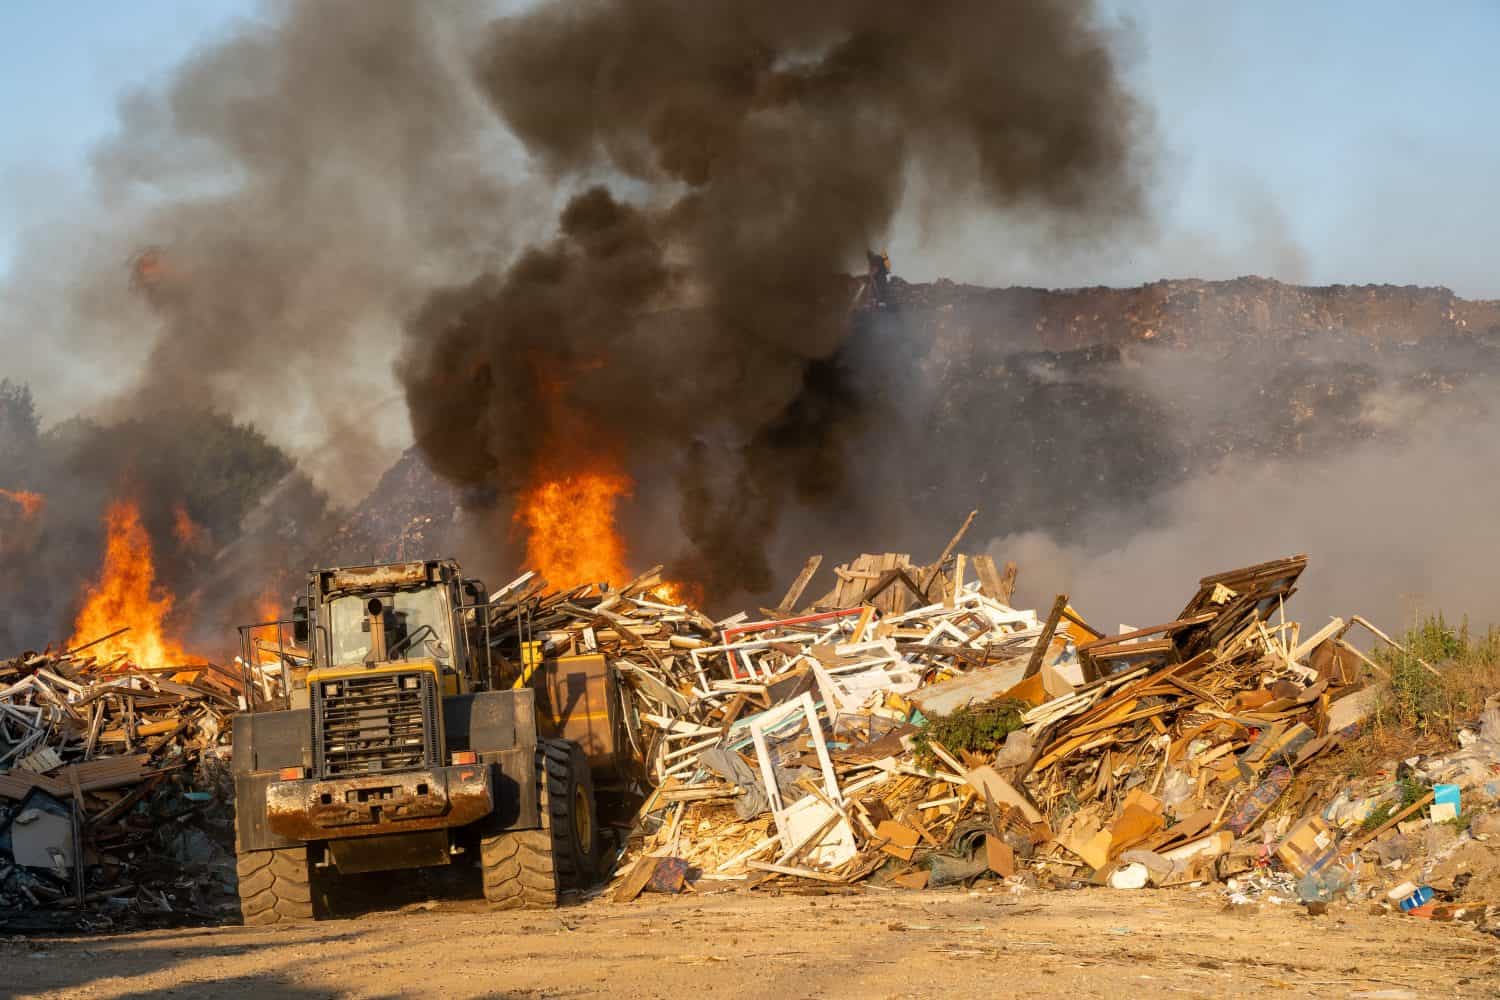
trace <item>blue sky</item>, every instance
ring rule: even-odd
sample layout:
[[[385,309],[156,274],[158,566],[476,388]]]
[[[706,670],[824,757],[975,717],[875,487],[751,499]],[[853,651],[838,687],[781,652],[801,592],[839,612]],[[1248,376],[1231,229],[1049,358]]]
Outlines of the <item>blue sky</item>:
[[[1446,283],[1474,295],[1500,296],[1500,281],[1489,258],[1500,239],[1500,204],[1492,187],[1500,171],[1500,131],[1495,127],[1500,101],[1500,4],[1489,2],[1404,3],[1383,1],[1307,3],[1262,0],[1251,5],[1160,0],[1132,5],[1144,34],[1145,57],[1139,75],[1143,96],[1158,107],[1164,139],[1182,173],[1165,177],[1181,219],[1209,231],[1233,230],[1234,222],[1221,208],[1226,187],[1248,186],[1280,209],[1305,257],[1306,280]]]
[[[0,191],[0,262],[13,252],[17,230],[31,215],[67,215],[87,181],[88,151],[115,127],[117,100],[125,90],[157,82],[199,44],[231,30],[236,20],[256,14],[258,7],[252,0],[134,0],[124,3],[101,0],[2,0],[0,10],[0,107],[5,109],[0,136],[0,185],[10,189],[10,197]],[[36,204],[38,196],[52,204]]]
[[[1295,281],[1442,283],[1468,295],[1500,297],[1492,256],[1500,241],[1500,201],[1491,189],[1500,173],[1500,130],[1494,127],[1500,84],[1500,3],[1455,1],[1430,5],[1365,0],[1361,2],[1227,4],[1188,0],[1108,0],[1104,9],[1136,25],[1130,74],[1144,102],[1154,110],[1161,149],[1154,235],[1102,252],[1039,259],[1004,240],[1004,228],[978,223],[919,247],[892,237],[899,272],[1002,284],[1126,283],[1170,276],[1260,273]],[[20,229],[84,210],[90,148],[112,130],[121,91],[159,81],[194,48],[261,10],[253,0],[136,0],[132,2],[7,0],[0,4],[0,108],[0,270],[14,249]]]

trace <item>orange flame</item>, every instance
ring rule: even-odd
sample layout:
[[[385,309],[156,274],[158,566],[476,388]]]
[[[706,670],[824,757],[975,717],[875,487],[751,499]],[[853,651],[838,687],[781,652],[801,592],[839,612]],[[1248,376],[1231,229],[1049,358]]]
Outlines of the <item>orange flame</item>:
[[[38,514],[45,504],[45,498],[40,494],[34,492],[0,489],[0,496],[14,503],[20,507],[23,517],[30,518]]]
[[[255,600],[255,622],[272,622],[277,621],[284,617],[281,612],[281,603],[272,590],[266,590]]]
[[[652,589],[649,593],[652,599],[663,604],[696,606],[702,603],[702,589],[695,584],[679,581],[668,580],[661,583]]]
[[[548,431],[542,466],[533,469],[530,484],[520,492],[512,523],[526,535],[525,561],[555,588],[567,590],[586,584],[604,584],[617,589],[631,580],[626,544],[615,523],[618,503],[631,495],[635,485],[608,444],[608,434],[600,434],[565,397],[568,380],[574,372],[604,367],[604,358],[567,360],[532,356],[529,361],[540,411]],[[662,585],[675,599],[694,594],[695,586],[674,582]]]
[[[281,627],[274,625],[265,625],[252,631],[252,637],[265,645],[254,645],[254,658],[259,662],[265,664],[276,664],[280,658],[274,650],[281,644],[291,646],[293,638],[292,631],[289,627]],[[254,600],[254,623],[276,622],[286,617],[281,610],[281,605],[273,590],[268,588]]]
[[[69,648],[84,644],[125,626],[131,630],[89,649],[89,654],[106,661],[124,655],[127,662],[146,669],[185,665],[203,659],[189,655],[178,642],[168,636],[165,623],[175,599],[156,585],[152,544],[136,504],[128,501],[114,501],[106,513],[107,543],[99,580],[89,588],[86,601],[75,621]]]
[[[565,590],[586,583],[607,583],[619,587],[631,577],[626,565],[626,548],[616,528],[615,513],[618,500],[630,494],[633,484],[628,476],[606,464],[603,468],[565,474],[543,480],[522,492],[514,521],[527,532],[525,560],[554,586]]]
[[[191,518],[184,505],[178,503],[174,508],[173,533],[180,545],[187,549],[196,549],[201,547],[205,540],[205,529]]]

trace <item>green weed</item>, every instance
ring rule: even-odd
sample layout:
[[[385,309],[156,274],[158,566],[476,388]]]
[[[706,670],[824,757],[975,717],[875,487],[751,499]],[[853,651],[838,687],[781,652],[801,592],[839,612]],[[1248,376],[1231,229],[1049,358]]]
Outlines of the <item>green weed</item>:
[[[998,699],[989,702],[964,707],[949,715],[932,717],[913,737],[913,744],[919,764],[930,767],[936,760],[931,743],[937,742],[954,755],[966,752],[991,755],[1002,746],[1007,735],[1022,726],[1021,718],[1029,706],[1013,699]]]

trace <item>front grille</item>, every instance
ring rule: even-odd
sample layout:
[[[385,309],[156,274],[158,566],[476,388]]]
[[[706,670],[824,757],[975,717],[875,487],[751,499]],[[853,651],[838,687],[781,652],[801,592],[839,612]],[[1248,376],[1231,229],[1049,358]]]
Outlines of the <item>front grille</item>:
[[[350,676],[315,683],[312,700],[315,732],[315,765],[318,776],[328,778],[388,773],[436,766],[438,755],[438,734],[435,691],[430,672],[409,672]]]

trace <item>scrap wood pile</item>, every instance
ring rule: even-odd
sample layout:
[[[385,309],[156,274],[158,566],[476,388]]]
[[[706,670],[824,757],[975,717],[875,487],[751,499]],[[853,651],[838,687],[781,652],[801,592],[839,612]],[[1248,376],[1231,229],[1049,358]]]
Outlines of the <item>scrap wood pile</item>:
[[[806,605],[800,603],[821,562],[811,558],[778,607],[716,621],[660,597],[654,571],[618,591],[589,588],[551,595],[529,576],[508,587],[508,615],[524,606],[543,655],[599,651],[614,665],[626,691],[625,724],[651,784],[613,892],[623,901],[647,888],[675,890],[684,884],[848,884],[867,879],[914,887],[948,884],[984,875],[1021,876],[1056,886],[1090,883],[1175,885],[1226,876],[1267,862],[1260,827],[1306,764],[1350,735],[1374,706],[1369,674],[1381,669],[1345,636],[1361,620],[1337,620],[1308,634],[1283,614],[1307,559],[1299,556],[1204,578],[1182,612],[1166,624],[1103,634],[1059,595],[1046,616],[1010,606],[1016,567],[955,552],[963,530],[933,564],[917,565],[901,554],[867,555],[835,569],[831,589]]]
[[[232,821],[230,788],[214,748],[227,738],[230,716],[241,708],[235,675],[208,665],[149,670],[119,658],[95,658],[91,644],[71,650],[25,654],[0,662],[0,927],[18,929],[139,925],[159,920],[214,917],[233,896],[232,869]]]

